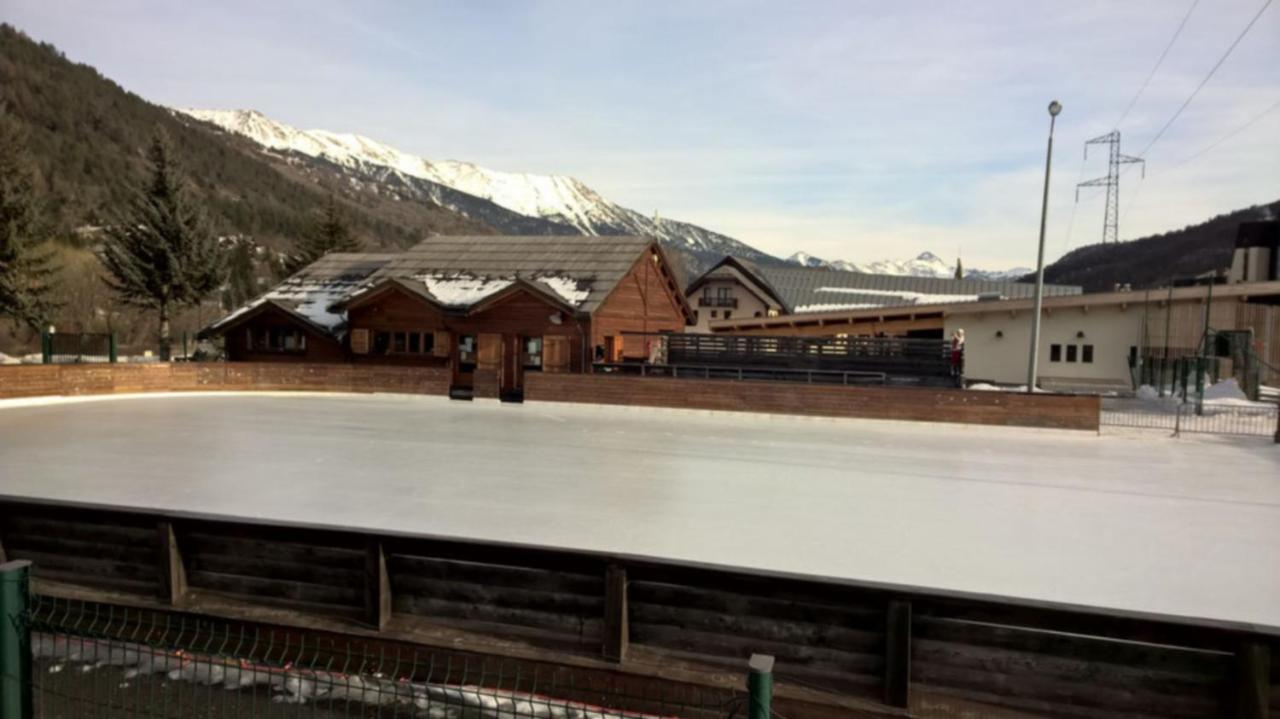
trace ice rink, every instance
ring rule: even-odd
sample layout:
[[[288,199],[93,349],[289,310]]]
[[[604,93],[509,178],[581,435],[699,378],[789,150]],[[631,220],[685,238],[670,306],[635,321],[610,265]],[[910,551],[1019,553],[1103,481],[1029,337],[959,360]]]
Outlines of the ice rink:
[[[154,396],[52,404],[0,403],[0,496],[162,510],[183,515],[233,517],[554,547],[882,585],[1007,597],[1245,624],[1280,633],[1280,446],[1258,440],[1175,439],[950,425],[797,418],[548,404],[504,405],[389,395],[226,395]]]

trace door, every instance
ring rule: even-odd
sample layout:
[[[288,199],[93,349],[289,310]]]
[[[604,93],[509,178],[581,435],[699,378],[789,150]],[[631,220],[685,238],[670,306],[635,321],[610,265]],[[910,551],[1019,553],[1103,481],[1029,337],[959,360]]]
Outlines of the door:
[[[472,389],[474,382],[474,373],[476,366],[476,339],[474,335],[460,334],[452,353],[452,363],[453,370],[452,385],[459,388]]]
[[[499,397],[505,400],[522,398],[521,355],[521,345],[519,335],[505,334],[502,337],[502,354],[499,375]]]

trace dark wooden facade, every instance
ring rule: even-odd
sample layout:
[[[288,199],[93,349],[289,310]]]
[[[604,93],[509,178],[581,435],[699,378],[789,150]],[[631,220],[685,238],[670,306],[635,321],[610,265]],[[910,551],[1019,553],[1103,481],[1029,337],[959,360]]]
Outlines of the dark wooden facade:
[[[361,364],[449,367],[454,388],[484,396],[519,396],[528,372],[586,373],[596,359],[615,361],[647,359],[652,348],[647,337],[623,333],[682,332],[690,317],[682,293],[662,253],[655,244],[644,251],[593,312],[580,312],[537,283],[519,281],[465,309],[443,306],[410,282],[388,278],[348,302],[346,328],[341,342],[292,313],[268,304],[247,314],[224,329],[228,360],[242,361],[351,362]],[[249,345],[250,339],[290,330],[306,336],[305,348],[296,339],[290,349],[265,349]]]
[[[266,303],[246,313],[241,321],[224,333],[225,350],[228,357],[237,361],[268,362],[340,362],[346,360],[347,354],[341,342],[324,330],[271,303]],[[279,341],[285,333],[295,338],[290,347]]]

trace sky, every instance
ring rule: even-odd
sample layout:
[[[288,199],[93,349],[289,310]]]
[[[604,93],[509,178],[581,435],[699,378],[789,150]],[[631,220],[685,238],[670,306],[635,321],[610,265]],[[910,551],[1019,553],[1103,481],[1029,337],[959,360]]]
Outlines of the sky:
[[[151,101],[177,107],[254,109],[289,125],[363,134],[430,159],[457,159],[504,171],[571,175],[622,206],[702,225],[783,257],[799,250],[828,259],[904,259],[926,250],[986,269],[1034,265],[1049,118],[1045,107],[1055,98],[1065,106],[1056,123],[1046,246],[1048,259],[1102,238],[1103,193],[1074,185],[1106,174],[1105,146],[1083,158],[1083,142],[1119,126],[1125,154],[1142,153],[1267,0],[1150,0],[1051,2],[1047,0],[762,2],[619,0],[403,2],[147,2],[140,0],[0,0],[0,17]],[[1135,169],[1120,180],[1120,237],[1129,239],[1190,225],[1220,213],[1280,199],[1280,2],[1273,2],[1187,108],[1147,152],[1146,179]],[[1187,24],[1145,89],[1137,94],[1185,16]]]

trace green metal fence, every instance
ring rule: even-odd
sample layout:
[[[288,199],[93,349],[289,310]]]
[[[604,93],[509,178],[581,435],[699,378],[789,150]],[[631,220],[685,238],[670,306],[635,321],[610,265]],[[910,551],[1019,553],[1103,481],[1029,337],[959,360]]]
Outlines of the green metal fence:
[[[434,719],[646,719],[662,717],[768,717],[771,677],[753,657],[748,692],[707,691],[684,685],[661,691],[628,689],[626,681],[583,680],[569,668],[545,665],[533,668],[508,660],[427,649],[325,633],[271,628],[29,593],[26,561],[0,565],[0,608],[1,719],[41,717],[430,717]]]
[[[118,358],[118,349],[115,333],[55,333],[46,331],[42,335],[42,360],[44,364],[76,363],[94,362],[99,363],[116,363]]]

